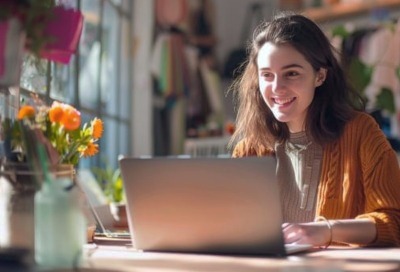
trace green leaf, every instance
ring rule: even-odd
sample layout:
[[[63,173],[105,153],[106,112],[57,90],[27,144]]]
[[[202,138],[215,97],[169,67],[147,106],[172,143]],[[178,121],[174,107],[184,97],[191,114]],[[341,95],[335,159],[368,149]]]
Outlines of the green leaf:
[[[389,89],[385,87],[384,86],[381,90],[380,94],[377,97],[376,106],[381,109],[387,110],[390,114],[394,114],[395,112],[395,108],[393,92]]]
[[[400,80],[400,66],[396,68],[396,74],[399,80]]]
[[[106,166],[101,168],[97,167],[92,168],[92,171],[95,176],[97,181],[104,193],[107,198],[110,202],[120,203],[120,202],[124,201],[124,191],[122,179],[119,168],[115,169],[111,168],[110,166]]]
[[[350,34],[350,32],[348,32],[344,25],[339,25],[335,27],[334,27],[332,31],[332,32],[333,37],[340,36],[338,37],[344,38],[348,37]]]
[[[350,80],[355,89],[362,93],[363,93],[365,89],[369,84],[371,80],[374,68],[375,67],[364,64],[361,60],[357,58],[353,58],[350,62],[348,71]]]

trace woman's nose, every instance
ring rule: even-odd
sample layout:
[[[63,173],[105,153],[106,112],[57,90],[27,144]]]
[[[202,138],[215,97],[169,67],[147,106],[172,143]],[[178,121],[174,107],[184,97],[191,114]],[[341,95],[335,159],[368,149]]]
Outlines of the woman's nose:
[[[276,77],[272,83],[272,90],[274,93],[278,93],[284,90],[285,88],[285,83],[283,79],[281,78]]]

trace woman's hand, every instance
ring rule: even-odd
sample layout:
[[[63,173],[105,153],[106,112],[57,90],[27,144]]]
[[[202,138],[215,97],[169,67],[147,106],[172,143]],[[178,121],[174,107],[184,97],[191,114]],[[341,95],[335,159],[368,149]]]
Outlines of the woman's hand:
[[[282,225],[285,243],[306,244],[310,244],[316,246],[324,246],[328,245],[331,241],[332,237],[331,236],[331,230],[326,222],[320,221],[322,222],[298,223],[285,223]]]
[[[371,219],[342,219],[340,220],[329,220],[329,224],[325,221],[312,222],[306,223],[285,223],[282,225],[285,243],[308,244],[316,246],[328,246],[333,241],[353,245],[367,245],[373,242],[376,238],[377,232],[375,224]]]

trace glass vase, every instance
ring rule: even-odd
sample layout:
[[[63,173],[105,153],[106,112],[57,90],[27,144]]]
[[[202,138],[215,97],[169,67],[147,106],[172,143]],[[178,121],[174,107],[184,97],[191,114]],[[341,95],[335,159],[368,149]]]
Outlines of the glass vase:
[[[30,263],[34,263],[34,243],[35,239],[34,234],[34,197],[37,190],[41,187],[42,173],[35,172],[30,169],[28,164],[24,163],[3,163],[0,168],[0,247],[7,248],[14,248],[25,249],[29,252],[25,260]],[[75,173],[73,165],[61,164],[50,167],[50,171],[57,177],[67,177],[73,180]]]

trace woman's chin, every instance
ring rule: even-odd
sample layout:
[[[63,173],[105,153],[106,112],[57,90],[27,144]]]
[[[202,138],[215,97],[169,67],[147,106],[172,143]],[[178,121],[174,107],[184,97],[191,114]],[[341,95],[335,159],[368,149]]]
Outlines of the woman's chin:
[[[282,123],[286,123],[290,121],[292,119],[288,117],[288,116],[280,114],[278,115],[279,114],[274,114],[275,119],[280,122]]]

